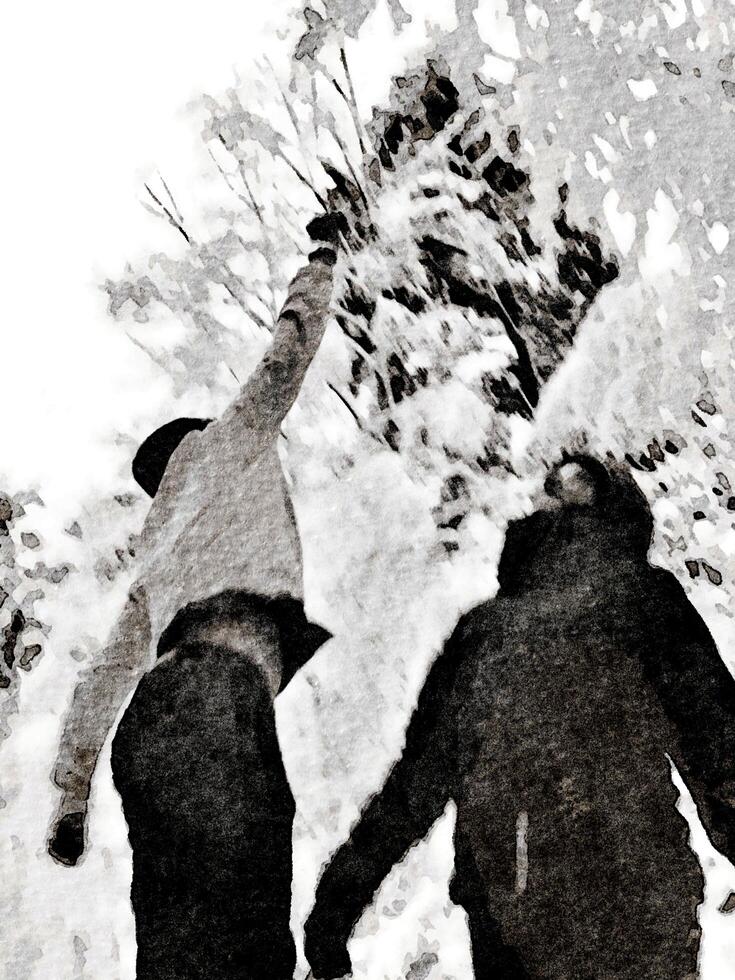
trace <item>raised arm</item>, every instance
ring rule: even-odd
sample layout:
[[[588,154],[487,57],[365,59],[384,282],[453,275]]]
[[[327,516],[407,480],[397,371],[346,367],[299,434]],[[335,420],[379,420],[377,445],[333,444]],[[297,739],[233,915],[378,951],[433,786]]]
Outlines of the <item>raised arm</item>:
[[[660,649],[649,666],[662,705],[678,731],[678,746],[671,749],[670,754],[691,792],[703,824],[714,845],[731,861],[735,861],[735,682],[722,660],[707,627],[676,580],[669,573],[657,572],[659,589],[655,589],[656,608],[652,616],[651,633]]]
[[[56,860],[66,865],[74,865],[82,854],[84,846],[84,828],[92,778],[101,749],[123,703],[149,664],[151,640],[146,597],[142,587],[131,592],[100,663],[92,665],[82,676],[75,690],[71,706],[65,720],[58,756],[53,776],[55,783],[63,792],[51,829],[49,851]]]
[[[277,435],[283,420],[297,397],[307,370],[321,342],[329,317],[336,254],[332,248],[324,246],[310,253],[308,264],[298,271],[291,284],[287,298],[278,319],[272,345],[262,361],[223,416],[222,423],[226,425],[234,416],[249,428]]]
[[[308,264],[296,273],[277,323],[272,344],[261,362],[219,419],[207,424],[203,431],[195,431],[190,427],[180,443],[173,446],[144,526],[142,537],[144,544],[155,549],[160,546],[160,530],[174,520],[188,515],[191,502],[182,504],[182,497],[199,494],[208,481],[216,480],[220,486],[227,485],[227,470],[234,467],[239,476],[245,464],[272,448],[279,435],[282,422],[299,394],[306,372],[321,342],[329,317],[336,253],[330,247],[322,247],[311,253]]]
[[[444,809],[453,794],[457,767],[456,721],[453,693],[457,662],[455,649],[450,643],[432,667],[408,727],[405,748],[399,761],[394,765],[382,790],[369,801],[346,843],[342,845],[325,870],[317,889],[314,907],[305,926],[305,951],[315,977],[326,980],[350,973],[350,962],[346,947],[351,932],[362,911],[371,901],[383,879],[414,843],[423,838]]]

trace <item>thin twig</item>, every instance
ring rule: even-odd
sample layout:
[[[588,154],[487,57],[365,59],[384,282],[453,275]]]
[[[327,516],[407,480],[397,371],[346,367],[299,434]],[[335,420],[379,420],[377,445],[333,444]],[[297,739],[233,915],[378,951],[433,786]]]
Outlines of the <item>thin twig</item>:
[[[349,342],[354,349],[355,353],[359,354],[364,361],[371,367],[373,371],[377,373],[377,363],[375,357],[364,350],[352,335],[343,329],[342,334]],[[350,321],[355,322],[356,318],[344,313],[341,309],[340,314],[344,316],[345,321],[349,323]]]
[[[286,156],[279,147],[278,153],[281,158],[292,170],[297,177],[313,194],[324,211],[327,212],[327,204],[315,187]]]
[[[281,85],[280,80],[272,64],[266,55],[264,59],[274,78],[285,107],[289,116],[291,122],[297,139],[300,139],[301,134],[298,125],[298,121],[292,106],[288,100],[286,95]]]
[[[266,229],[266,226],[261,209],[256,200],[246,174],[244,161],[238,159],[238,172],[248,195],[251,205],[255,212],[257,217],[264,229]]]
[[[330,74],[328,76],[332,84],[346,104],[350,105],[349,99],[336,79]]]
[[[271,298],[265,298],[256,292],[256,297],[268,310],[272,318],[273,324],[276,321],[278,312],[275,306],[272,288],[268,290]],[[270,240],[265,233],[261,254],[265,259],[268,269],[270,278],[272,279],[272,269],[271,260],[273,251]],[[235,236],[243,251],[247,256],[251,252],[247,244],[243,238],[239,233],[235,232]],[[266,329],[272,333],[272,327],[266,325]]]
[[[263,56],[265,61],[272,73],[293,128],[296,137],[297,143],[302,143],[302,136],[298,120],[291,104],[288,99],[286,94],[281,85],[280,80],[267,56]],[[311,181],[310,188],[316,196],[313,177],[309,169],[307,160],[307,172]],[[286,161],[293,167],[289,160]],[[282,150],[280,155],[284,156]]]
[[[345,398],[331,382],[327,382],[327,386],[338,398],[354,418],[357,425],[360,430],[363,428],[361,420],[353,408],[349,404]]]
[[[242,384],[236,373],[229,364],[225,361],[224,363],[238,385],[241,386]]]
[[[318,127],[316,107],[317,103],[316,76],[312,73],[311,78],[311,88],[312,110],[312,116],[315,144],[318,144]]]
[[[233,289],[228,283],[223,281],[221,284],[223,287],[235,301],[245,314],[251,318],[259,327],[272,335],[272,329],[267,323],[249,304],[238,297]]]
[[[162,210],[165,215],[168,219],[172,226],[176,228],[184,238],[188,244],[191,244],[191,239],[181,223],[174,217],[170,211],[153,192],[147,183],[144,183],[144,187],[150,196],[154,201]]]
[[[261,211],[253,195],[244,170],[244,161],[241,159],[228,148],[224,137],[220,134],[218,138],[227,151],[235,157],[238,167],[238,172],[248,194],[250,201],[250,205],[255,212],[258,219],[265,228],[265,226]]]
[[[327,207],[326,203],[319,194],[315,187],[299,170],[288,158],[279,145],[275,150],[270,152],[279,157],[291,168],[298,178],[314,195],[317,199],[321,207],[326,211]],[[240,174],[247,188],[247,182],[243,173],[243,163],[240,159],[236,157]],[[225,141],[220,133],[219,138],[220,142],[228,149]]]
[[[346,145],[337,132],[333,132],[332,135],[342,154],[346,165],[359,192],[369,216],[370,213],[370,206],[366,194],[350,160]]]
[[[154,363],[166,373],[170,373],[170,366],[166,364],[163,358],[155,354],[138,339],[126,330],[126,334],[129,340],[145,354]]]
[[[173,208],[176,215],[180,223],[183,225],[184,221],[183,217],[169,188],[165,180],[159,172],[159,177]]]
[[[362,154],[365,155],[365,149],[362,138],[361,131],[361,126],[357,117],[355,108],[350,98],[344,91],[342,87],[326,67],[320,65],[320,70],[322,74],[338,93],[348,108],[356,133]]]
[[[362,138],[362,126],[359,115],[352,78],[350,72],[344,47],[340,47],[340,56],[349,88],[351,101],[350,104],[354,123],[361,151],[364,157],[365,153],[365,147]]]
[[[219,163],[210,148],[209,153],[215,165],[230,189],[241,202],[253,210],[263,230],[263,241],[262,254],[271,273],[272,273],[272,246],[268,229],[261,210],[257,203],[247,178],[244,161],[234,154],[237,163],[239,176],[247,193],[247,198],[238,192],[230,180],[230,176]],[[268,309],[274,321],[277,316],[277,312],[272,302],[268,302],[258,297]],[[241,236],[236,235],[243,251],[247,251],[245,243]],[[271,333],[270,327],[264,321],[260,321],[260,325]],[[227,150],[225,142],[220,135],[220,140]]]
[[[211,149],[208,146],[208,152],[217,169],[230,191],[244,204],[248,207],[252,207],[252,203],[243,195],[239,193],[231,181],[230,176],[224,169],[216,158]]]

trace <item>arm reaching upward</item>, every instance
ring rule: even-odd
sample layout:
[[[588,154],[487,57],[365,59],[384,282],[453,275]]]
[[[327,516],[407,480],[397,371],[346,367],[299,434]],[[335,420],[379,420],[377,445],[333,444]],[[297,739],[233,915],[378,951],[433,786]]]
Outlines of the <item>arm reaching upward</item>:
[[[264,431],[276,436],[285,417],[297,397],[307,370],[320,344],[328,321],[333,282],[333,269],[337,256],[330,247],[321,247],[310,254],[308,264],[298,271],[291,284],[287,298],[278,319],[272,345],[261,362],[223,416],[222,425],[235,418],[244,426],[260,432]]]
[[[399,761],[394,765],[382,790],[368,802],[348,840],[331,860],[318,885],[314,907],[305,926],[305,952],[315,976],[321,980],[331,980],[349,973],[351,968],[346,946],[353,927],[385,877],[411,846],[422,838],[441,814],[454,791],[457,762],[456,722],[453,694],[458,652],[450,644],[435,662],[421,693],[407,731],[405,748]]]
[[[142,536],[155,546],[162,528],[176,515],[180,517],[195,508],[206,507],[207,502],[191,492],[191,480],[197,490],[207,485],[207,474],[216,474],[220,485],[227,485],[228,471],[234,469],[239,477],[245,464],[252,461],[275,445],[284,419],[299,394],[306,372],[321,342],[329,317],[336,254],[330,247],[322,247],[310,254],[308,264],[296,272],[277,322],[272,343],[262,360],[220,418],[210,423],[201,431],[191,431],[174,447],[147,518]],[[182,507],[182,496],[188,499],[187,505]]]
[[[161,532],[168,525],[188,520],[192,514],[205,511],[216,493],[240,480],[247,465],[275,447],[283,420],[299,394],[306,372],[321,342],[329,317],[336,254],[330,247],[321,247],[310,254],[308,263],[296,273],[276,325],[272,343],[264,357],[220,418],[196,427],[189,426],[182,440],[171,444],[171,452],[141,534],[146,549],[156,550],[161,558],[171,536]]]

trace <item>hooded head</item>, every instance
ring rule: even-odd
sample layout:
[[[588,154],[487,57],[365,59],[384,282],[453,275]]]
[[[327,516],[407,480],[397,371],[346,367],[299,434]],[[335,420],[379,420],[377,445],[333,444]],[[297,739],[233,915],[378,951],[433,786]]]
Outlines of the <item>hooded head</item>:
[[[599,556],[600,551],[612,559],[623,554],[635,561],[645,561],[653,530],[653,518],[646,499],[627,470],[615,464],[606,464],[593,457],[581,454],[566,454],[552,469],[544,484],[544,494],[536,501],[536,510],[529,517],[509,523],[498,573],[501,589],[508,591],[515,590],[544,572],[543,566],[558,556],[562,561],[564,549],[575,548],[579,557],[585,554]]]
[[[274,696],[332,635],[329,631],[307,620],[302,602],[289,596],[266,597],[246,591],[229,590],[206,599],[190,603],[181,609],[161,635],[157,651],[159,657],[181,646],[212,643],[216,645],[233,646],[233,655],[255,653],[269,646],[267,661],[275,658],[276,662],[270,664],[269,679],[278,678],[271,685]],[[257,657],[262,666],[266,662]]]

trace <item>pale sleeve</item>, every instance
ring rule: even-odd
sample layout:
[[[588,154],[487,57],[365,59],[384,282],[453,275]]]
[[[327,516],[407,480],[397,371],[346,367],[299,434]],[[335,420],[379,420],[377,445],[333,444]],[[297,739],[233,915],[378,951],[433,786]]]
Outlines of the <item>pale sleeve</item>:
[[[329,317],[334,275],[333,270],[335,255],[330,249],[320,249],[311,256],[308,264],[298,271],[291,284],[288,295],[277,322],[272,345],[263,359],[224,414],[220,424],[225,425],[236,419],[246,428],[276,436],[285,417],[299,394],[307,370],[321,342]]]
[[[75,689],[71,706],[64,723],[54,775],[55,784],[63,791],[62,812],[86,809],[92,778],[101,749],[123,703],[149,665],[151,656],[151,632],[146,594],[141,586],[131,591],[101,661],[90,666],[81,677]]]
[[[202,431],[189,432],[173,453],[153,502],[143,530],[144,541],[155,545],[161,529],[188,513],[184,500],[191,487],[201,488],[211,477],[221,483],[229,465],[234,465],[238,474],[264,451],[270,451],[278,438],[283,420],[297,398],[309,366],[321,343],[329,319],[336,255],[330,248],[320,248],[310,255],[308,264],[295,275],[277,322],[272,343],[265,356],[220,418],[215,420]]]

